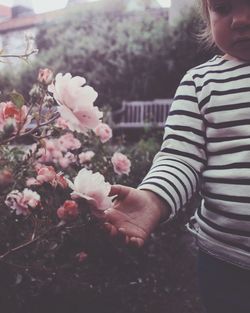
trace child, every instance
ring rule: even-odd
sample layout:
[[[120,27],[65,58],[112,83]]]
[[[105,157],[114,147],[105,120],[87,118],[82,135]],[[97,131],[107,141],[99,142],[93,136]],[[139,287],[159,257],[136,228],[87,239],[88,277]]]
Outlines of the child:
[[[199,0],[207,27],[205,33],[217,47],[221,51],[221,55],[217,55],[207,62],[188,71],[180,83],[166,123],[164,137],[161,149],[155,157],[151,169],[137,189],[118,185],[112,187],[111,195],[117,195],[114,208],[106,211],[107,227],[113,235],[122,233],[127,243],[131,242],[139,246],[143,245],[149,234],[161,220],[168,220],[175,216],[178,210],[184,207],[199,188],[203,201],[188,226],[196,235],[199,248],[199,277],[202,298],[208,313],[250,312],[250,0]]]

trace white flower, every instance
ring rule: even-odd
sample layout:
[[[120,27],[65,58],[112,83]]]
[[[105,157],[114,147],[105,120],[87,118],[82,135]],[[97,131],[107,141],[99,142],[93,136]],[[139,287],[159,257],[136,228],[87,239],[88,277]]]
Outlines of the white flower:
[[[75,178],[73,183],[68,180],[69,187],[73,190],[72,196],[73,198],[80,197],[86,199],[90,204],[94,206],[95,209],[101,210],[105,210],[112,207],[112,198],[108,196],[110,192],[111,186],[107,181],[106,183],[102,174],[98,173],[94,173],[94,175],[92,171],[85,169],[81,169]]]

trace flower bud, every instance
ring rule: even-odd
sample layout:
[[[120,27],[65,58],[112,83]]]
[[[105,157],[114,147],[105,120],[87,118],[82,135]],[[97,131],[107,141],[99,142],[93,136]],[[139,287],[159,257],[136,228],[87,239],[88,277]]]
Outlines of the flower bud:
[[[76,218],[79,214],[78,206],[76,202],[72,200],[66,200],[62,206],[57,209],[57,215],[59,219],[64,220],[71,220]]]
[[[0,171],[0,188],[2,188],[6,187],[12,183],[13,181],[13,174],[10,170],[6,169],[4,169]]]
[[[79,263],[81,263],[85,261],[88,256],[88,254],[84,251],[82,251],[78,253],[77,252],[76,256],[75,256]]]
[[[37,79],[40,83],[47,85],[50,85],[52,83],[53,79],[53,71],[47,68],[43,69],[39,69],[39,71]]]

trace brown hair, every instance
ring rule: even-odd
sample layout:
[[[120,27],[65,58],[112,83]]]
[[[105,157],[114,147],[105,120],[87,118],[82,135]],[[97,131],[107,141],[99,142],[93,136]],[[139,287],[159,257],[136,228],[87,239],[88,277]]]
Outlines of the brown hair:
[[[199,12],[202,20],[201,21],[202,25],[200,33],[198,34],[198,38],[207,48],[211,48],[215,46],[215,44],[212,37],[210,20],[208,6],[208,0],[198,0]]]

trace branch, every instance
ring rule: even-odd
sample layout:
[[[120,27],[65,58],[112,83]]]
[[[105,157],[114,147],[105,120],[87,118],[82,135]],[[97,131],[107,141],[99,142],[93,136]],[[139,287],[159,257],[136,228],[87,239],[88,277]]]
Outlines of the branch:
[[[55,230],[57,231],[62,229],[65,228],[65,224],[62,224],[60,223],[54,227],[50,228],[47,232],[44,232],[44,233],[40,235],[35,238],[30,238],[32,239],[22,244],[11,249],[4,253],[5,254],[0,255],[0,261],[2,261],[8,256],[14,253],[15,252],[27,247],[33,244],[42,238],[46,236],[50,233]]]
[[[27,58],[31,55],[33,54],[37,54],[38,53],[38,49],[33,49],[33,50],[24,54],[3,54],[1,55],[0,53],[0,58]]]
[[[56,113],[55,116],[48,121],[37,125],[37,126],[33,128],[28,131],[21,134],[15,135],[0,142],[0,146],[12,141],[19,138],[32,134],[38,130],[40,128],[46,126],[50,124],[57,119],[60,115],[59,113]]]

